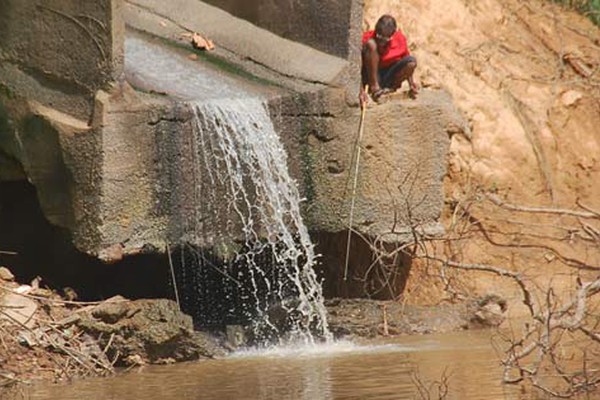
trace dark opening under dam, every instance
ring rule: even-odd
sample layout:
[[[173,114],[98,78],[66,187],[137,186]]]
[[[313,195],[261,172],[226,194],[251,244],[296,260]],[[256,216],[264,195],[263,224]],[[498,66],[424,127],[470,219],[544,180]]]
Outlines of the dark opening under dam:
[[[47,221],[40,208],[34,187],[25,181],[0,182],[0,266],[9,265],[18,282],[29,283],[37,277],[41,278],[40,286],[49,288],[77,301],[97,301],[120,295],[130,299],[151,298],[165,298],[176,299],[171,270],[172,265],[182,310],[193,317],[200,327],[213,327],[219,329],[228,324],[247,324],[253,310],[243,304],[255,302],[255,292],[260,294],[261,301],[269,302],[268,289],[263,282],[253,287],[249,269],[240,261],[222,259],[212,252],[187,245],[170,248],[170,258],[163,249],[146,249],[147,253],[126,257],[121,261],[108,264],[77,250],[73,245],[67,230],[54,226]],[[345,247],[345,232],[335,235],[316,233],[317,252],[325,250],[326,254],[316,268],[319,280],[323,280],[325,297],[356,297],[361,292],[358,288],[368,285],[368,281],[355,284],[354,292],[350,292],[335,269],[328,270],[326,266],[340,265]],[[274,263],[272,254],[264,253],[257,257],[256,262],[260,263],[269,274],[267,282],[274,285],[285,272]],[[351,256],[365,265],[371,256],[358,238],[354,238],[357,253]],[[374,294],[374,298],[389,298],[390,294],[384,290]],[[402,276],[396,284],[396,290],[404,285],[407,276]],[[294,296],[293,289],[288,288],[290,299]],[[410,268],[404,267],[407,274]]]

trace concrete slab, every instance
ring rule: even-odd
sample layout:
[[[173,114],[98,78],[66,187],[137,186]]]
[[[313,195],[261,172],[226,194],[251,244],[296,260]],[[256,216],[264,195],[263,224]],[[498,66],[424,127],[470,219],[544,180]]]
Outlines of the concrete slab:
[[[348,61],[283,38],[236,17],[220,9],[196,0],[173,0],[169,2],[158,0],[128,0],[124,6],[126,23],[132,27],[159,35],[164,34],[166,30],[166,23],[174,23],[183,31],[198,32],[213,40],[218,47],[224,48],[238,55],[279,73],[284,76],[301,79],[310,83],[318,83],[335,86],[342,83],[337,82],[351,65]],[[149,14],[160,17],[165,21],[161,24],[149,25]]]

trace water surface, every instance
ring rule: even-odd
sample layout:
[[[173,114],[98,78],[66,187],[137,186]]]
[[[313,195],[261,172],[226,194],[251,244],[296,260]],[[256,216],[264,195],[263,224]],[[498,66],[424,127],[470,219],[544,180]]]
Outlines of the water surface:
[[[447,399],[524,399],[516,387],[501,385],[501,369],[488,332],[467,332],[458,334],[398,338],[366,344],[339,343],[318,347],[299,349],[290,348],[259,352],[251,351],[237,353],[226,359],[166,366],[147,367],[110,378],[81,381],[67,386],[36,387],[30,399],[39,400],[62,399],[111,400],[149,400],[182,399],[191,400],[216,399],[296,400],[397,399],[421,399],[416,390],[415,378],[427,386],[447,375],[450,387]],[[437,398],[432,390],[432,398]]]
[[[138,88],[184,99],[204,100],[246,97],[250,96],[255,97],[268,92],[270,88],[256,85],[227,73],[207,63],[189,58],[193,55],[191,47],[188,51],[167,46],[167,44],[157,39],[150,39],[137,34],[129,33],[125,39],[125,74],[128,81]]]

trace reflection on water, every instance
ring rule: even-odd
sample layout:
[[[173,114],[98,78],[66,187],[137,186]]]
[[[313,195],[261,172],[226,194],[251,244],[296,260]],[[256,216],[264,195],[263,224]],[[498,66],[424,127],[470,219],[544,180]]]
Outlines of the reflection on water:
[[[32,390],[30,398],[38,400],[61,399],[112,400],[219,399],[327,400],[340,399],[419,399],[414,382],[415,373],[425,385],[437,381],[446,373],[450,384],[448,399],[523,399],[516,388],[500,384],[501,368],[487,333],[466,332],[461,334],[400,338],[361,345],[344,342],[310,349],[277,349],[259,353],[251,351],[236,354],[226,359],[158,367],[148,367],[111,378],[87,380],[66,386],[39,387]]]

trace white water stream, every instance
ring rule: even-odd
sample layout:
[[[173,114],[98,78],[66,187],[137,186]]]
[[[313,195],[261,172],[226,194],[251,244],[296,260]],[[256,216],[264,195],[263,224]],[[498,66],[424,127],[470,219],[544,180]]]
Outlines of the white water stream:
[[[289,175],[287,167],[287,156],[272,123],[265,103],[258,98],[239,98],[235,99],[222,99],[193,103],[195,136],[194,153],[198,156],[196,176],[220,191],[218,198],[202,189],[196,184],[196,201],[216,201],[214,210],[227,210],[225,216],[221,216],[225,229],[241,229],[244,243],[234,257],[248,269],[252,287],[251,295],[244,299],[253,318],[259,321],[255,326],[255,336],[264,335],[264,329],[281,338],[281,325],[270,314],[273,309],[278,309],[286,315],[287,340],[314,343],[316,337],[330,340],[321,288],[313,268],[316,262],[314,248],[300,213],[300,198],[296,184]],[[198,219],[196,229],[201,230],[202,221]],[[273,260],[264,264],[265,254]]]

